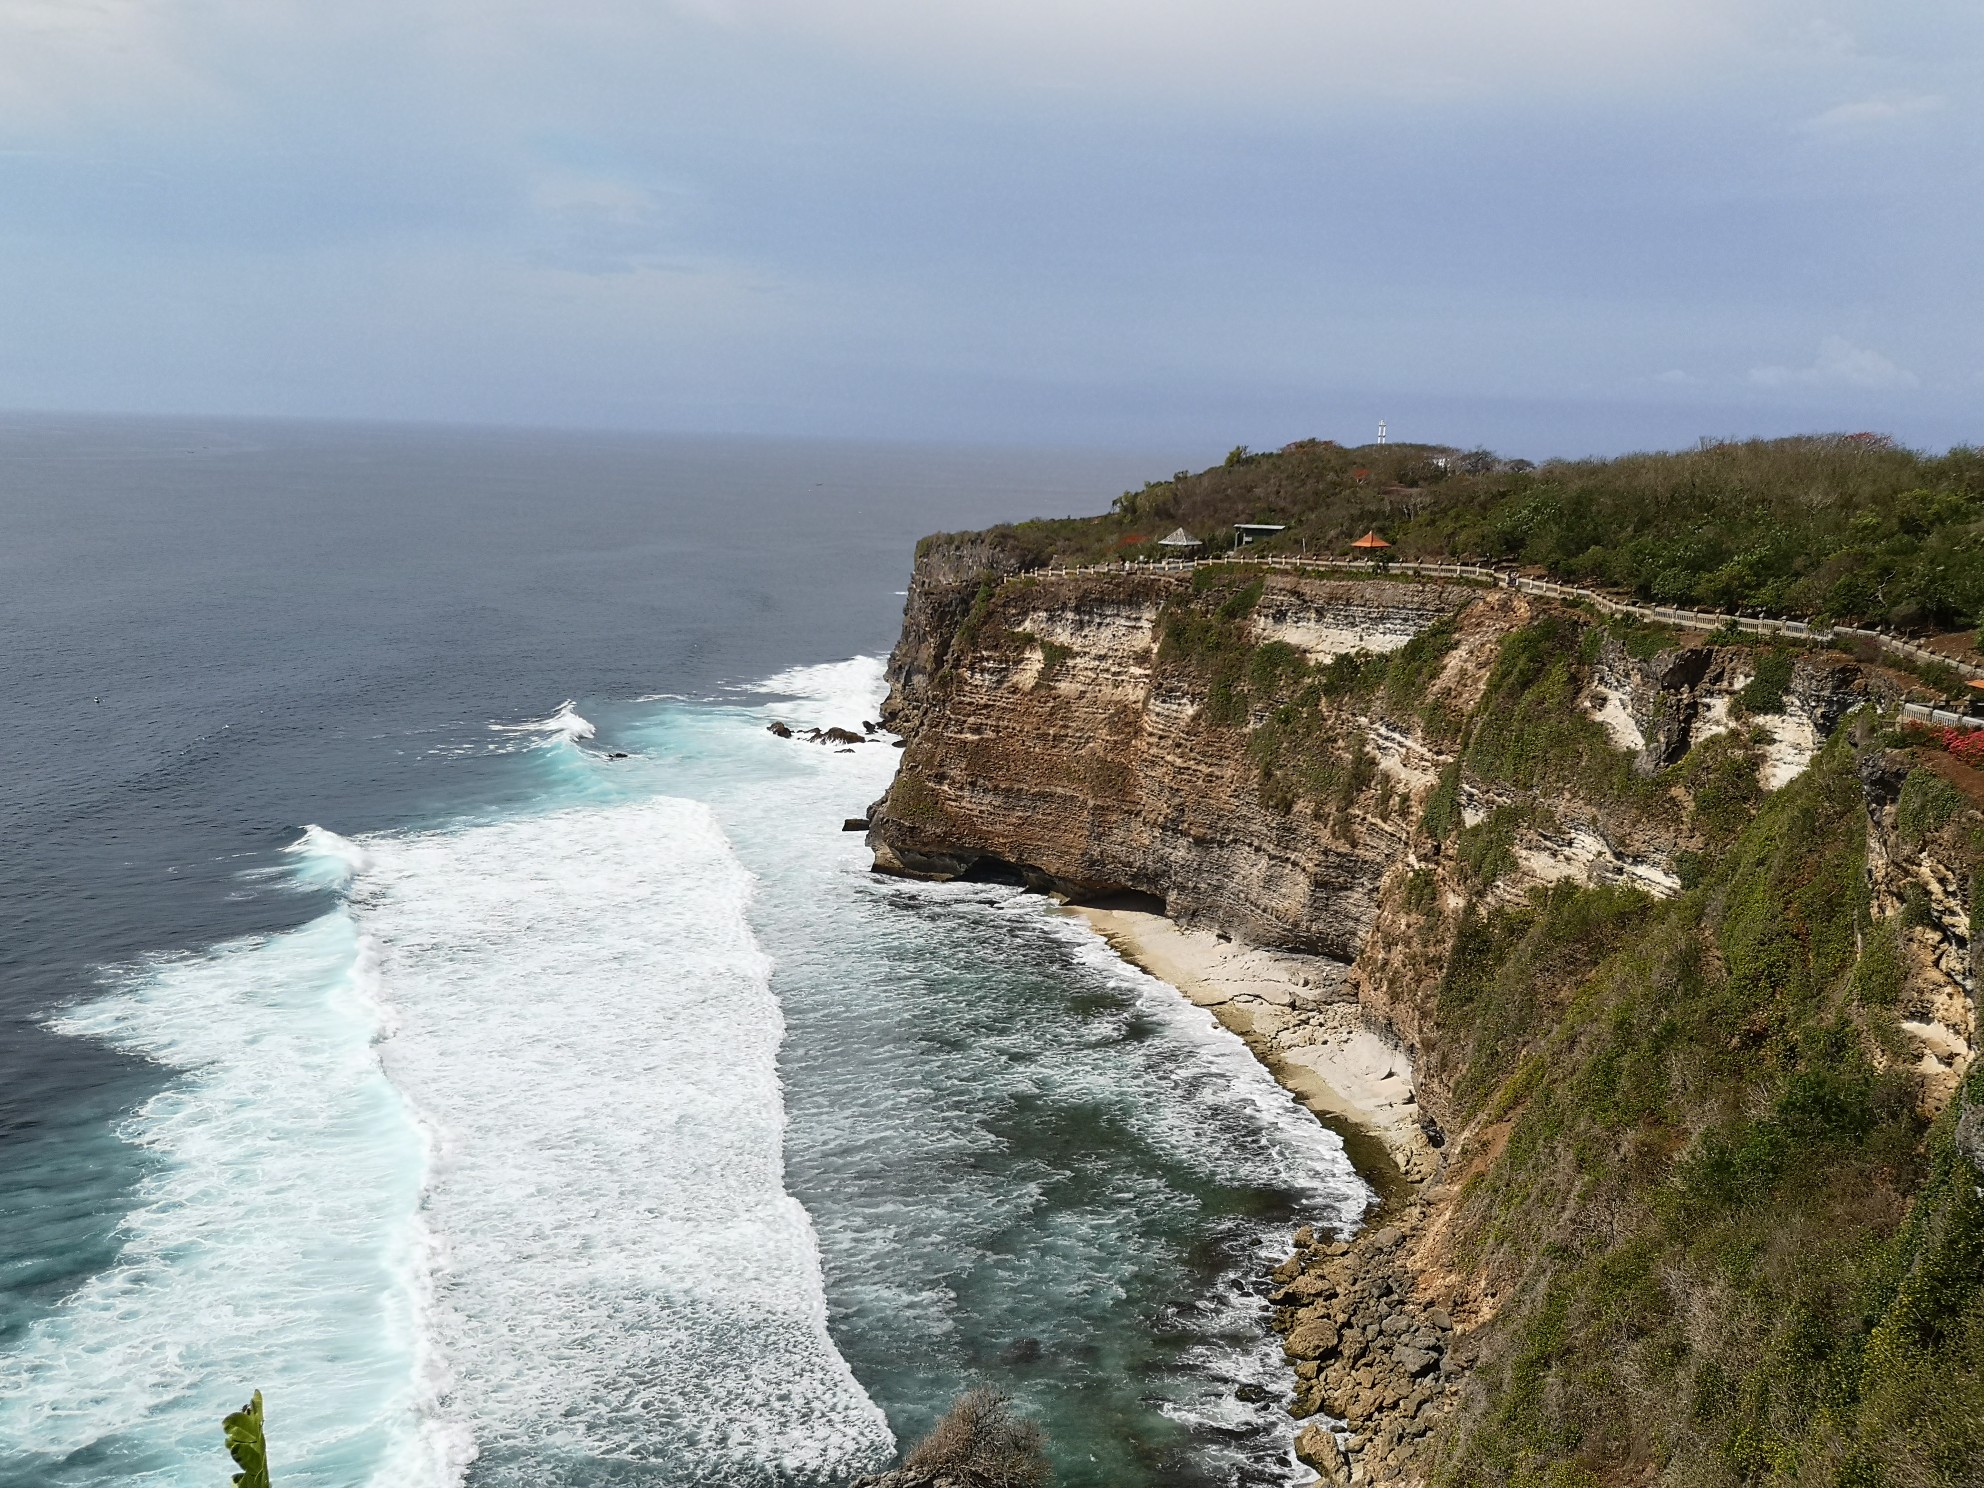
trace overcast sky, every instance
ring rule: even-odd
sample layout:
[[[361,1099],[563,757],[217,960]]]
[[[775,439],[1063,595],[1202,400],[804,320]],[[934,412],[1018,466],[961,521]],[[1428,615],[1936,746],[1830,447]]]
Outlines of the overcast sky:
[[[1968,0],[498,0],[0,0],[0,407],[331,416],[1219,449],[1310,435],[1363,440],[1384,416],[1395,434],[1542,455],[1688,443],[1699,435],[1875,428],[1925,446],[1984,440],[1984,6]]]

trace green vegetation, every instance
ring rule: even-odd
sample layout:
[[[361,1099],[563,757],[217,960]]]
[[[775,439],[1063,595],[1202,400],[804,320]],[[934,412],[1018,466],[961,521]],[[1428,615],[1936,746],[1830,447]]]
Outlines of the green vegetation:
[[[1505,1298],[1485,1348],[1478,1408],[1445,1432],[1438,1480],[1454,1488],[1561,1483],[1805,1484],[1855,1488],[1974,1484],[1984,1455],[1984,1210],[1976,1171],[1954,1150],[1954,1110],[1925,1127],[1910,1067],[1881,1057],[1886,1013],[1903,981],[1895,921],[1871,922],[1862,878],[1867,824],[1852,748],[1841,735],[1800,779],[1761,803],[1727,849],[1700,865],[1696,890],[1660,904],[1625,889],[1557,884],[1516,907],[1468,909],[1439,991],[1436,1066],[1452,1072],[1463,1118],[1509,1122],[1506,1144],[1462,1189],[1459,1263]],[[1904,789],[1912,831],[1947,827],[1957,810],[1947,784],[1919,770]],[[1473,830],[1488,845],[1494,817]]]
[[[1426,692],[1453,640],[1452,621],[1433,626],[1390,655],[1367,652],[1345,653],[1318,668],[1294,647],[1280,642],[1258,642],[1246,621],[1265,591],[1265,576],[1242,566],[1199,569],[1189,594],[1169,602],[1159,616],[1158,668],[1190,675],[1207,700],[1201,718],[1211,727],[1247,729],[1249,752],[1261,770],[1261,796],[1269,805],[1286,812],[1305,799],[1340,817],[1376,778],[1376,764],[1359,734],[1344,732],[1331,705],[1353,698],[1361,711],[1419,722],[1437,739],[1451,726],[1443,710],[1426,702]]]
[[[1262,545],[1262,551],[1344,552],[1352,539],[1375,525],[1393,542],[1396,558],[1443,558],[1535,565],[1564,580],[1625,592],[1645,601],[1918,628],[1974,628],[1984,621],[1984,451],[1960,447],[1942,455],[1920,454],[1871,435],[1703,443],[1695,450],[1543,464],[1425,445],[1345,446],[1305,439],[1273,453],[1243,452],[1204,472],[1183,472],[1120,497],[1106,516],[1020,523],[984,535],[1018,565],[1150,557],[1152,540],[1179,524],[1223,547],[1239,521],[1283,522],[1287,530]]]
[[[232,1488],[271,1488],[264,1428],[262,1393],[257,1389],[247,1405],[223,1418],[224,1445],[241,1471],[231,1476]]]
[[[1669,627],[1647,623],[1634,616],[1615,616],[1606,621],[1603,633],[1595,629],[1590,635],[1593,642],[1602,639],[1603,634],[1608,633],[1619,642],[1628,655],[1635,660],[1647,660],[1665,650],[1671,649],[1681,644],[1680,634]],[[1595,649],[1585,656],[1588,661],[1596,659]]]
[[[1283,642],[1258,642],[1245,620],[1265,592],[1259,571],[1221,566],[1197,571],[1191,594],[1169,602],[1159,617],[1159,667],[1187,673],[1207,700],[1201,717],[1210,727],[1245,729],[1266,804],[1286,812],[1305,800],[1336,821],[1374,780],[1377,771],[1360,732],[1343,724],[1344,709],[1416,728],[1430,741],[1459,750],[1460,763],[1446,772],[1423,808],[1420,829],[1438,842],[1462,834],[1463,861],[1482,887],[1508,870],[1516,825],[1536,819],[1528,808],[1461,833],[1460,779],[1505,792],[1562,791],[1604,810],[1676,831],[1689,830],[1711,852],[1730,843],[1762,800],[1754,741],[1739,733],[1722,734],[1693,750],[1685,760],[1649,778],[1635,773],[1632,759],[1579,704],[1597,646],[1614,627],[1567,613],[1550,614],[1504,638],[1480,703],[1465,719],[1430,690],[1455,640],[1457,616],[1428,628],[1394,653],[1345,652],[1318,666]],[[1761,654],[1757,673],[1765,688],[1789,684],[1790,654],[1774,650]]]
[[[1585,648],[1579,623],[1567,615],[1550,615],[1506,637],[1499,651],[1463,757],[1470,775],[1486,784],[1525,791],[1548,785],[1575,786],[1588,798],[1599,803],[1638,801],[1656,809],[1664,793],[1631,775],[1629,756],[1615,746],[1605,727],[1588,716],[1576,701],[1586,681],[1577,660]]]
[[[1905,779],[1895,806],[1895,828],[1904,842],[1913,846],[1952,820],[1963,804],[1962,796],[1949,784],[1928,770],[1918,767],[1910,771]]]
[[[932,827],[942,826],[947,820],[940,796],[918,775],[905,771],[898,775],[889,795],[890,809],[904,820],[921,826]]]
[[[1784,707],[1785,695],[1792,679],[1794,660],[1790,652],[1779,647],[1758,653],[1755,675],[1739,695],[1737,701],[1745,712],[1770,714],[1781,712]]]

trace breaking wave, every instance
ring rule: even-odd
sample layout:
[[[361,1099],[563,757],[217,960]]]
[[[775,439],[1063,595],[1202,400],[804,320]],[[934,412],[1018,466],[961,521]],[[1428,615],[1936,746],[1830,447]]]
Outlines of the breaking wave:
[[[37,1321],[0,1364],[0,1484],[172,1488],[216,1475],[218,1417],[260,1386],[268,1402],[277,1479],[296,1488],[810,1484],[874,1466],[960,1387],[988,1373],[1019,1392],[1070,1448],[1067,1482],[1198,1482],[1281,1481],[1286,1431],[1266,1399],[1282,1367],[1250,1280],[1297,1216],[1348,1225],[1366,1197],[1334,1138],[1299,1113],[1232,1035],[1039,898],[992,886],[877,881],[843,820],[881,792],[899,756],[881,741],[836,750],[769,734],[766,722],[858,728],[878,707],[880,660],[781,671],[719,703],[662,702],[612,729],[619,756],[567,747],[596,733],[571,702],[535,724],[503,725],[530,807],[419,830],[346,836],[313,824],[282,855],[291,883],[336,896],[334,908],[296,930],[130,967],[58,1026],[159,1061],[172,1078],[122,1129],[152,1160],[115,1264]]]
[[[493,723],[487,725],[492,732],[511,735],[532,736],[543,742],[559,742],[574,743],[596,737],[596,726],[577,712],[575,700],[567,700],[551,715],[542,719],[513,724]]]

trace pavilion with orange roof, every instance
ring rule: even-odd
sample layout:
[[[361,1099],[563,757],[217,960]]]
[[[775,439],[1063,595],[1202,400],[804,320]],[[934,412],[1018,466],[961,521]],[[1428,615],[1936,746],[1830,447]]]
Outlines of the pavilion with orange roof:
[[[1372,529],[1351,544],[1352,550],[1361,550],[1374,554],[1379,551],[1389,549],[1392,545]]]

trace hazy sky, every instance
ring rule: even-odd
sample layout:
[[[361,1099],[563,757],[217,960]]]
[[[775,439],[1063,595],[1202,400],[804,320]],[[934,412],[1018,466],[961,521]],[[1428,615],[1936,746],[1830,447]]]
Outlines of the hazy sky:
[[[1313,434],[1360,440],[1385,416],[1397,437],[1476,442],[1532,455],[1680,443],[1707,434],[1874,427],[1923,445],[1984,440],[1984,7],[1975,0],[561,0],[0,0],[0,407],[347,416],[1222,449]]]

